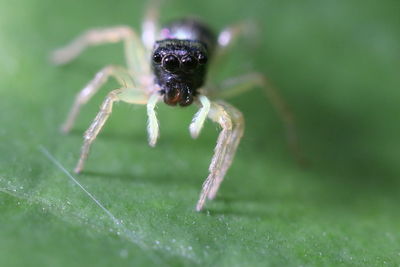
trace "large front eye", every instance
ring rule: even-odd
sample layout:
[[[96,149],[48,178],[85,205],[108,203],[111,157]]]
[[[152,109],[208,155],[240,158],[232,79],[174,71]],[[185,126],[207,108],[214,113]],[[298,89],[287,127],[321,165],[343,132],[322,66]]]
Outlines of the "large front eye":
[[[181,59],[182,65],[184,70],[190,70],[194,69],[197,65],[197,61],[194,57],[190,56],[186,56]]]
[[[167,55],[163,60],[163,66],[166,70],[171,72],[176,71],[179,67],[180,63],[178,58],[176,56],[172,55]]]

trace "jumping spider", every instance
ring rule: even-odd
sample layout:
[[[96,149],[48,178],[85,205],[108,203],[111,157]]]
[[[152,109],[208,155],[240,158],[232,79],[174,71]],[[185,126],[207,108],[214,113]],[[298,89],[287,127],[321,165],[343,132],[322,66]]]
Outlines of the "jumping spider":
[[[124,45],[127,67],[107,66],[98,72],[93,79],[77,95],[71,110],[62,128],[62,132],[69,132],[72,127],[82,105],[86,104],[90,99],[110,77],[115,78],[121,87],[110,92],[105,99],[95,119],[85,133],[80,157],[75,169],[76,173],[81,173],[91,145],[101,130],[112,111],[113,104],[118,101],[147,106],[148,122],[147,128],[150,146],[155,146],[159,133],[159,127],[155,111],[156,104],[162,100],[168,105],[188,106],[194,103],[200,107],[189,127],[192,138],[197,138],[207,117],[222,127],[209,168],[209,175],[203,184],[201,193],[196,207],[197,211],[203,210],[206,199],[214,199],[227,171],[231,165],[237,148],[244,131],[244,121],[242,113],[230,104],[220,100],[214,100],[244,92],[254,87],[262,87],[280,114],[286,127],[290,142],[294,145],[295,139],[291,114],[275,90],[267,84],[263,75],[253,73],[234,78],[219,86],[213,86],[205,81],[207,70],[211,59],[216,57],[221,58],[239,35],[246,31],[245,23],[226,28],[216,35],[204,24],[196,19],[188,18],[175,21],[158,31],[157,22],[158,12],[154,9],[149,9],[142,25],[142,34],[141,39],[135,31],[126,26],[122,26],[89,30],[64,47],[55,51],[52,55],[52,59],[55,64],[64,64],[74,59],[89,46],[122,41]]]

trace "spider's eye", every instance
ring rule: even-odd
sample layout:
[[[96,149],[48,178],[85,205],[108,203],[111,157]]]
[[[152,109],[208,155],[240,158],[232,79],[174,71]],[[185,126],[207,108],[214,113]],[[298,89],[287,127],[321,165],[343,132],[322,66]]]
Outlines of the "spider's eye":
[[[197,61],[194,57],[190,56],[186,56],[181,59],[182,65],[184,70],[190,70],[194,69],[197,65]]]
[[[198,57],[198,62],[201,64],[206,64],[208,59],[206,55],[202,53],[199,53],[197,57]]]
[[[157,64],[160,64],[162,60],[162,58],[161,54],[156,52],[156,53],[153,54],[153,62]]]
[[[178,69],[180,64],[179,60],[176,56],[172,55],[167,55],[163,60],[163,67],[167,70],[172,72]]]

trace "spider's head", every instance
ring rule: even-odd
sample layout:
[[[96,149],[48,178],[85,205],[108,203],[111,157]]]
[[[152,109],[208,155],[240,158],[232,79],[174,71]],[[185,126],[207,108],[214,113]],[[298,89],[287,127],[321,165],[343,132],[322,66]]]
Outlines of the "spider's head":
[[[152,59],[152,65],[155,76],[156,82],[161,88],[161,92],[164,97],[164,102],[169,105],[189,106],[193,101],[193,97],[197,94],[196,90],[203,85],[205,78],[207,66],[207,55],[208,53],[206,45],[198,41],[171,39],[165,39],[167,40],[157,41],[153,50]]]

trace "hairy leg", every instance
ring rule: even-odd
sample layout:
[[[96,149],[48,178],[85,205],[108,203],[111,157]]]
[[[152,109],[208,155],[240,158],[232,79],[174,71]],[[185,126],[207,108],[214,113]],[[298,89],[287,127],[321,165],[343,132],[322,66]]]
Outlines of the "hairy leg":
[[[62,132],[66,133],[70,131],[81,108],[85,104],[98,92],[102,85],[106,83],[109,77],[114,77],[118,82],[121,86],[125,87],[134,88],[134,83],[132,79],[127,70],[121,67],[111,66],[107,66],[98,72],[92,80],[76,95],[74,103],[68,115],[66,120],[61,128]]]
[[[224,83],[210,91],[211,96],[219,98],[227,98],[235,96],[255,88],[257,87],[261,87],[265,95],[271,102],[283,123],[289,148],[299,164],[304,164],[305,161],[300,148],[293,115],[289,107],[282,97],[277,89],[269,83],[265,76],[259,73],[251,73],[246,75],[241,76],[227,80]]]
[[[207,197],[211,198],[216,194],[221,183],[227,171],[231,164],[244,130],[244,122],[242,114],[235,107],[223,102],[212,102],[208,117],[213,121],[219,124],[222,128],[218,138],[214,154],[209,169],[210,172],[207,178],[203,184],[202,190],[196,208],[197,211],[201,211],[204,206]]]
[[[199,96],[199,101],[202,105],[198,112],[195,115],[189,127],[189,128],[192,138],[197,138],[203,126],[208,114],[210,110],[211,103],[206,96],[202,95]]]
[[[241,35],[252,33],[255,26],[254,23],[248,22],[250,21],[244,21],[233,25],[232,25],[224,29],[219,33],[218,38],[218,44],[220,47],[220,51],[222,52],[230,47],[236,42]]]
[[[154,43],[156,40],[156,36],[158,28],[158,24],[159,12],[160,1],[152,0],[150,0],[148,5],[145,17],[144,18],[142,25],[142,41],[147,49],[147,50],[151,50],[153,47]]]
[[[232,106],[225,103],[220,103],[225,109],[230,116],[233,123],[234,123],[233,127],[232,132],[229,139],[225,154],[226,154],[221,164],[220,171],[219,175],[216,176],[215,181],[208,194],[208,199],[214,199],[222,182],[225,175],[227,171],[231,165],[238,146],[243,135],[245,125],[243,116],[241,112]]]
[[[113,104],[118,101],[122,101],[130,103],[141,104],[145,101],[146,97],[141,91],[137,91],[133,88],[125,88],[123,89],[118,89],[110,92],[102,104],[99,112],[88,129],[87,130],[84,135],[84,142],[82,146],[80,158],[75,169],[76,174],[77,173],[81,172],[84,166],[84,163],[88,156],[91,145],[103,127],[105,123],[109,117],[112,111]]]
[[[157,92],[150,96],[147,105],[148,123],[147,127],[148,135],[148,141],[150,146],[154,147],[156,144],[159,134],[159,128],[158,121],[156,116],[155,109],[157,103],[159,100],[160,96]]]
[[[219,34],[217,38],[218,43],[218,47],[216,51],[216,54],[213,60],[213,64],[210,67],[209,75],[211,79],[209,80],[214,80],[214,73],[219,73],[218,68],[220,68],[222,63],[223,63],[225,58],[234,45],[240,38],[244,36],[247,37],[253,33],[255,28],[254,24],[249,21],[244,21],[230,26],[222,30]]]
[[[61,48],[54,51],[51,56],[52,61],[56,64],[63,64],[67,63],[75,58],[88,47],[91,46],[107,43],[114,43],[122,41],[124,42],[126,59],[129,70],[139,74],[144,72],[149,73],[150,71],[146,52],[140,40],[134,30],[127,26],[117,26],[117,27],[93,29],[85,32],[70,43],[64,47]]]

